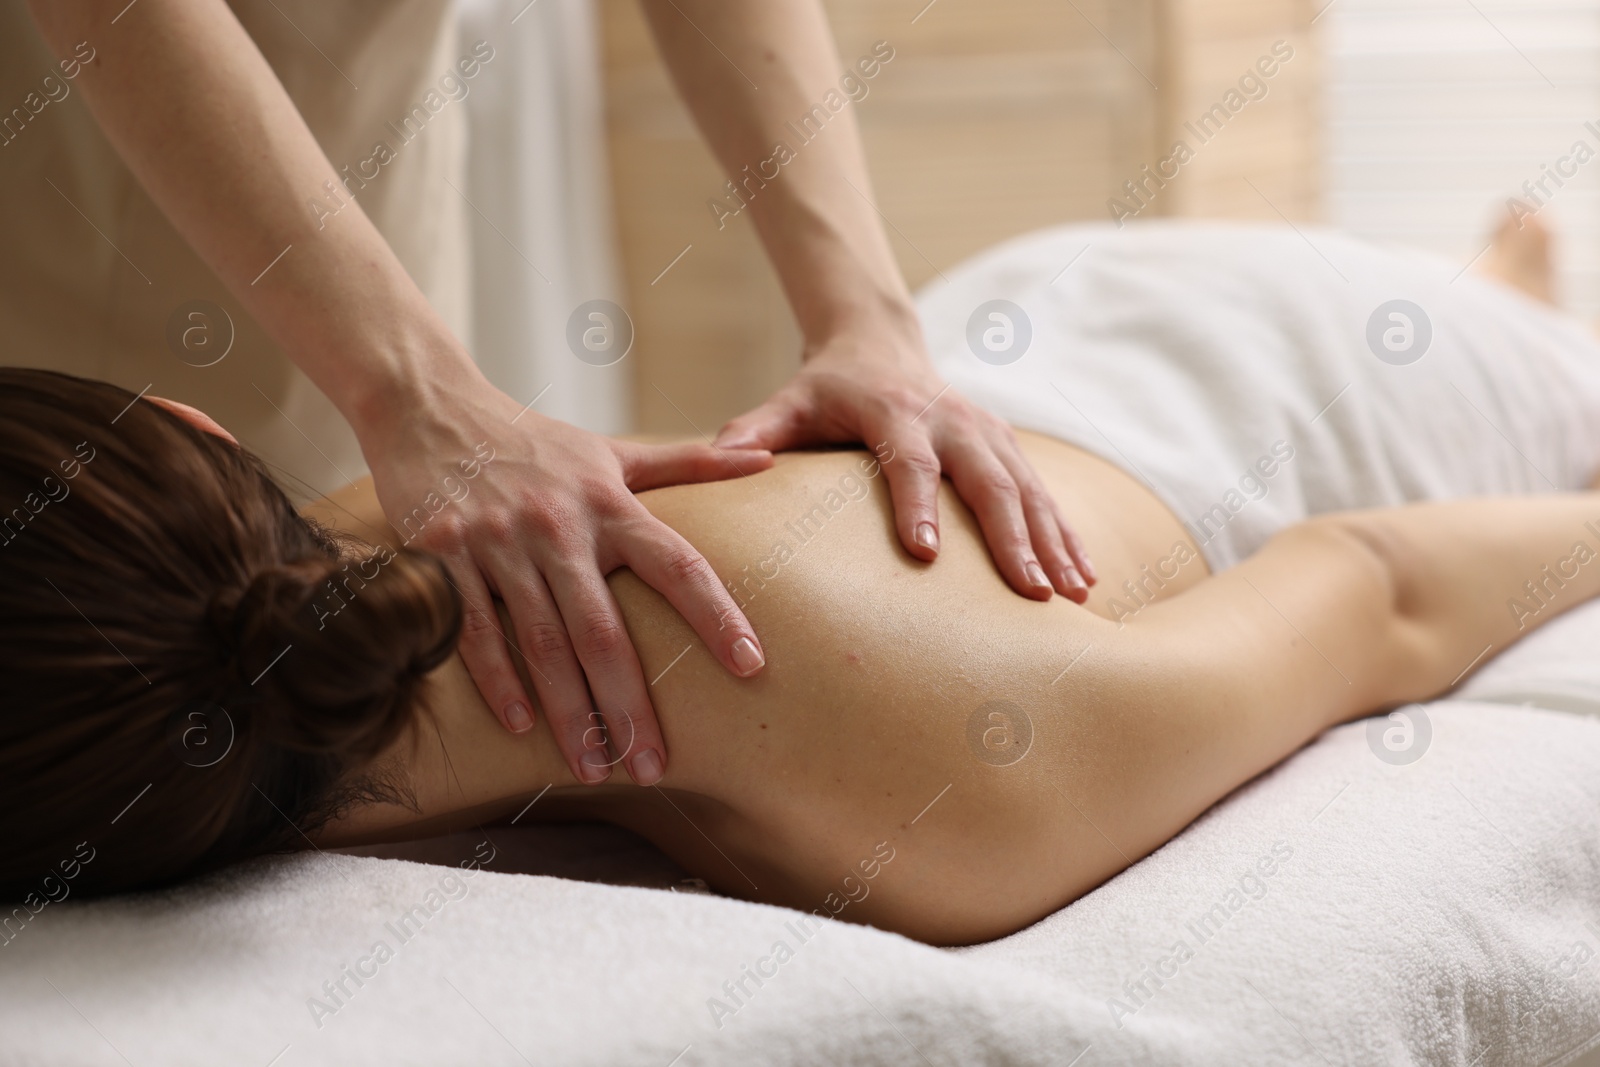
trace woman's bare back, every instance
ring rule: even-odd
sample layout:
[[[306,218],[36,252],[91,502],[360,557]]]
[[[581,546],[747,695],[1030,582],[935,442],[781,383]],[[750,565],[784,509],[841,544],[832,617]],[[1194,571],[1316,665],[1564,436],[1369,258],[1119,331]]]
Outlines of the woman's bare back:
[[[1072,514],[1101,574],[1088,606],[1021,599],[1002,584],[971,516],[944,487],[942,553],[933,565],[913,561],[897,544],[885,482],[872,455],[851,451],[783,455],[773,470],[744,479],[644,493],[646,505],[695,544],[737,593],[768,651],[768,668],[754,679],[738,680],[719,668],[668,604],[626,570],[611,576],[669,745],[666,774],[658,787],[639,788],[617,773],[603,786],[578,785],[541,725],[526,736],[508,737],[482,703],[458,658],[433,678],[434,715],[379,763],[415,792],[416,808],[384,803],[355,808],[321,833],[324,845],[402,839],[514,816],[538,796],[532,817],[602,819],[636,830],[722,892],[873,924],[939,943],[972,942],[1016,930],[1059,908],[1166,841],[1208,806],[1333,723],[1447,687],[1456,646],[1498,637],[1497,622],[1446,603],[1457,622],[1417,622],[1401,610],[1382,541],[1410,545],[1416,509],[1391,509],[1370,522],[1304,524],[1243,564],[1211,579],[1185,527],[1139,482],[1079,449],[1027,434],[1022,444],[1060,504]],[[317,516],[342,522],[378,516],[369,490],[359,485]],[[1571,498],[1554,498],[1526,520],[1530,559],[1543,550],[1544,526]],[[1442,551],[1438,565],[1468,566]],[[620,758],[629,739],[610,739]]]
[[[415,764],[423,812],[465,807],[467,814],[430,823],[426,830],[512,815],[552,781],[537,810],[548,817],[601,818],[634,828],[725,892],[813,909],[868,894],[844,909],[865,922],[898,884],[914,884],[933,874],[922,854],[940,841],[937,827],[985,822],[1005,808],[1006,783],[1033,779],[1065,734],[1059,721],[1092,653],[1090,633],[1115,616],[1135,623],[1139,604],[1189,588],[1208,573],[1187,531],[1143,486],[1107,463],[1052,439],[1024,433],[1023,446],[1060,504],[1074,514],[1101,576],[1086,609],[1059,598],[1040,604],[1015,595],[999,579],[973,518],[945,488],[941,556],[932,566],[913,559],[897,545],[881,464],[868,452],[783,454],[772,471],[745,479],[652,491],[643,501],[699,548],[733,590],[769,649],[769,668],[752,681],[722,672],[665,601],[626,571],[611,576],[667,736],[669,767],[659,790],[634,787],[619,773],[600,788],[577,785],[556,756],[543,725],[527,738],[508,737],[481,706],[458,660],[441,671],[436,700],[458,785],[420,751]],[[416,836],[416,814],[387,806],[359,810],[324,832],[324,840],[343,843],[378,835]],[[1125,856],[1086,824],[1069,863],[1078,893],[1126,864]],[[322,519],[376,540],[378,512],[368,483],[360,483],[313,511]],[[1052,774],[1064,813],[1076,802],[1092,820],[1099,805],[1064,776]],[[882,874],[866,880],[861,864]]]

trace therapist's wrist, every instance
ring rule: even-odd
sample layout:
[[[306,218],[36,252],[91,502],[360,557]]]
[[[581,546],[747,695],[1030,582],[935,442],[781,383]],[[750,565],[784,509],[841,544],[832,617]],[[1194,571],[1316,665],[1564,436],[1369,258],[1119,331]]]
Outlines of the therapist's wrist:
[[[350,384],[341,408],[363,445],[379,444],[405,432],[405,426],[449,406],[448,399],[491,387],[463,345],[447,331],[390,343],[371,351],[361,362],[366,372]]]
[[[804,333],[802,359],[807,361],[820,356],[836,357],[847,354],[864,359],[881,359],[896,362],[922,360],[926,358],[926,347],[920,319],[909,297],[897,298],[891,295],[855,301],[832,309],[829,315]]]
[[[800,323],[805,346],[809,350],[825,347],[840,338],[854,336],[876,336],[920,339],[922,335],[920,319],[908,294],[877,290],[870,292],[853,294],[847,299],[842,298],[813,313]]]

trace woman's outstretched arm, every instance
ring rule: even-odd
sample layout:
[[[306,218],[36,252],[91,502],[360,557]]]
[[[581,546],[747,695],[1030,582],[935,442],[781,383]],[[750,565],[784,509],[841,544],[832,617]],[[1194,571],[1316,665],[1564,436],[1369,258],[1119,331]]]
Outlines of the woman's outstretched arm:
[[[1429,503],[1320,517],[1282,532],[1253,558],[1136,618],[1154,653],[1178,658],[1205,633],[1208,693],[1279,710],[1273,717],[1303,713],[1311,723],[1325,726],[1408,701],[1428,699],[1452,687],[1472,668],[1559,613],[1600,593],[1600,518],[1600,494],[1587,493]],[[1185,672],[1206,668],[1188,663]]]
[[[1566,609],[1600,594],[1600,493],[1437,502],[1320,517],[1282,532],[1249,560],[1137,615],[1106,646],[1102,669],[1083,675],[1105,689],[1080,707],[1093,719],[1077,742],[1118,757],[1086,766],[1077,787],[1091,819],[1100,811],[1110,835],[1133,857],[1164,842],[1218,798],[1281,759],[1327,727],[1410,701],[1426,700],[1453,687],[1473,668]]]

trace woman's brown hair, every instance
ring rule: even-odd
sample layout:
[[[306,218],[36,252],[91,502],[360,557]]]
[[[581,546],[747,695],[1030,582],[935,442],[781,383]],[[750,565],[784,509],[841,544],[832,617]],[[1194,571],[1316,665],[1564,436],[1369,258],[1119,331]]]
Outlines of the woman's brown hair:
[[[422,678],[454,651],[461,624],[461,606],[439,560],[422,552],[379,549],[333,535],[301,517],[255,456],[114,385],[41,370],[0,369],[0,843],[0,892],[8,902],[34,898],[71,868],[71,892],[107,892],[161,884],[265,852],[306,846],[305,835],[373,784],[352,784],[353,773],[395,738],[417,709]]]

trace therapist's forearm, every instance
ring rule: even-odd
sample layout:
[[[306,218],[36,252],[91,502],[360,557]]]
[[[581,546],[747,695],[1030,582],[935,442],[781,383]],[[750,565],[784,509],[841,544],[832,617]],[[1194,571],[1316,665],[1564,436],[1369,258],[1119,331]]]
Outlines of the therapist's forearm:
[[[133,173],[176,228],[288,355],[338,406],[359,432],[381,416],[395,396],[428,380],[443,382],[476,374],[469,358],[357,204],[349,203],[338,176],[268,64],[223,0],[142,0],[109,26],[125,2],[29,0],[36,21],[54,52],[67,55],[77,41],[89,40],[97,51],[79,81],[92,113]],[[326,181],[348,205],[320,228],[308,200],[327,197]]]
[[[909,294],[872,201],[873,195],[852,104],[830,115],[823,130],[803,143],[787,125],[823,102],[829,91],[839,92],[843,67],[819,0],[763,0],[759,3],[728,3],[724,0],[641,0],[660,49],[701,130],[728,176],[738,183],[772,156],[779,141],[795,153],[773,179],[751,183],[747,208],[777,270],[803,333],[811,342],[835,333],[866,316],[912,316]]]

